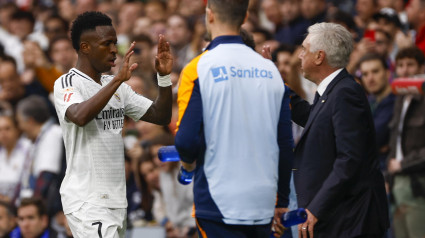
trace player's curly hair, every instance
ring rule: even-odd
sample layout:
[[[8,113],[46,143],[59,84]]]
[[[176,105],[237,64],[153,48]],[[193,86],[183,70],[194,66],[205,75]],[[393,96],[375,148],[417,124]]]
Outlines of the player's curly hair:
[[[77,18],[73,21],[71,29],[71,37],[73,48],[77,51],[79,50],[80,46],[80,39],[83,32],[94,30],[98,26],[112,26],[112,20],[108,16],[103,13],[95,11],[91,11],[89,12],[85,12],[77,16]]]

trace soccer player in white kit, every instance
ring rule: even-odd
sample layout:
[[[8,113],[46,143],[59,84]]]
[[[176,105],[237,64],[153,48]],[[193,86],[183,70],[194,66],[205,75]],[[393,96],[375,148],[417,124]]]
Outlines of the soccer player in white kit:
[[[136,93],[124,82],[130,78],[131,74],[137,67],[137,62],[130,65],[129,60],[133,53],[134,41],[125,55],[120,69],[116,76],[101,75],[114,67],[117,51],[117,37],[110,18],[101,12],[85,12],[77,17],[74,21],[71,28],[71,37],[73,45],[78,54],[77,66],[56,80],[54,90],[55,106],[63,132],[66,151],[67,169],[60,190],[64,212],[74,237],[84,238],[89,237],[125,237],[127,204],[124,165],[124,147],[121,133],[125,114],[135,120],[142,120],[156,124],[167,125],[171,119],[172,96],[170,74],[172,68],[173,60],[168,42],[160,34],[158,45],[158,51],[155,64],[159,86],[158,95],[154,102]]]

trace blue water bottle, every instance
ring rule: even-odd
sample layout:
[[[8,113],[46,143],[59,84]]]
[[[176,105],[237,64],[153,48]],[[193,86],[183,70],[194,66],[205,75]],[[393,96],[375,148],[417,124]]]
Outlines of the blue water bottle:
[[[180,157],[178,152],[175,146],[162,146],[158,151],[158,156],[161,162],[176,162],[180,161]],[[177,179],[181,184],[186,185],[191,183],[194,173],[194,171],[189,172],[181,166],[178,174]]]
[[[185,167],[181,166],[179,172],[179,173],[177,177],[178,181],[183,185],[191,184],[192,180],[194,174],[194,171],[192,171],[190,172],[183,168]]]
[[[176,162],[180,161],[180,158],[175,146],[162,146],[158,151],[158,156],[161,162]]]
[[[281,223],[284,227],[289,228],[290,226],[297,225],[301,223],[304,223],[307,219],[307,214],[304,208],[298,208],[298,209],[287,212],[282,214],[281,219]],[[273,231],[270,236],[270,238],[274,237],[274,233],[276,233]]]
[[[289,228],[290,226],[297,225],[301,223],[304,223],[307,219],[307,214],[304,208],[298,208],[298,209],[284,213],[281,218],[281,222],[284,227]]]

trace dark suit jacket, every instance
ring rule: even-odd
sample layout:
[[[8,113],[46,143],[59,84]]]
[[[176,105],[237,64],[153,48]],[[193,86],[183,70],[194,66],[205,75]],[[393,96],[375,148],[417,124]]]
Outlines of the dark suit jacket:
[[[397,174],[409,175],[411,179],[411,188],[414,196],[421,196],[425,198],[425,117],[425,96],[421,95],[414,95],[408,108],[405,115],[401,136],[401,146],[404,157],[401,163],[402,171]],[[397,139],[399,132],[398,128],[402,109],[403,108],[404,96],[397,96],[394,108],[394,115],[390,124],[391,131],[390,150],[389,159],[395,158]]]
[[[295,186],[298,202],[298,206],[308,208],[318,219],[314,232],[314,238],[337,238],[341,237],[348,238],[368,234],[384,234],[388,226],[388,208],[383,177],[379,169],[373,120],[368,102],[364,92],[360,85],[356,83],[351,75],[344,69],[334,78],[313,108],[311,109],[309,103],[295,95],[291,98],[292,120],[305,128],[295,151],[294,171]]]

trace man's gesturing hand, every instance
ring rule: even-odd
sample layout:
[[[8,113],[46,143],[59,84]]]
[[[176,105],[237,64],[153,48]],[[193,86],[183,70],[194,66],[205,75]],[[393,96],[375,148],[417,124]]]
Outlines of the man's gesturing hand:
[[[134,63],[130,65],[129,61],[131,56],[134,52],[133,50],[135,46],[135,42],[132,42],[129,49],[128,50],[124,57],[123,62],[118,73],[117,74],[116,78],[120,79],[122,82],[126,81],[130,78],[133,71],[137,68],[138,64],[136,63]]]
[[[155,58],[155,67],[158,73],[162,76],[170,74],[172,70],[173,62],[173,58],[171,52],[169,43],[165,41],[165,39],[164,35],[160,34],[159,37],[157,54]]]

